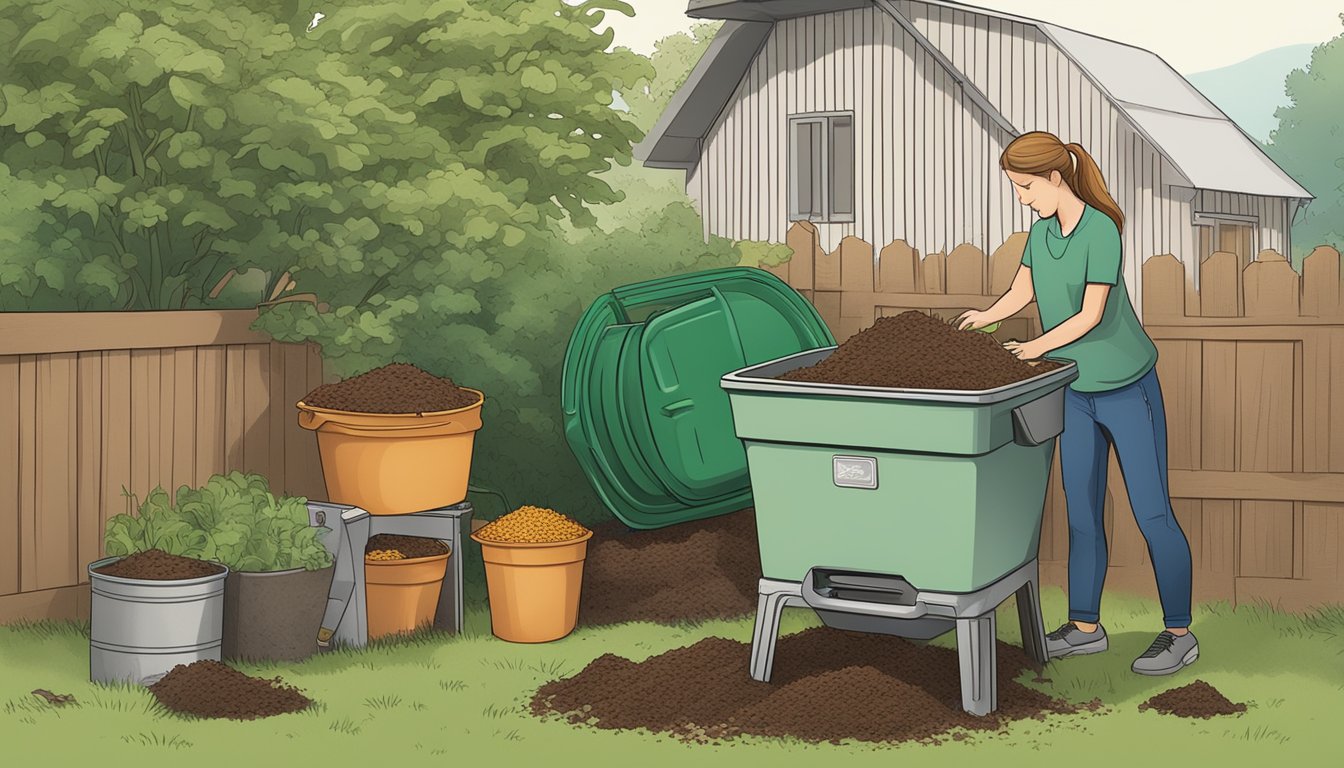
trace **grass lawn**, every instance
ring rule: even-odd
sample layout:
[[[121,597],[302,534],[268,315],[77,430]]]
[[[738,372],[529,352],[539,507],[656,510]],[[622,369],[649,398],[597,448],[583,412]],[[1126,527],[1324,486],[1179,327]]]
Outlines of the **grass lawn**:
[[[1344,608],[1302,618],[1248,607],[1201,606],[1195,617],[1203,652],[1197,664],[1172,678],[1146,678],[1130,674],[1128,664],[1149,642],[1161,616],[1153,602],[1109,597],[1103,613],[1113,641],[1110,653],[1053,663],[1045,674],[1052,682],[1027,685],[1076,702],[1099,697],[1110,710],[1105,716],[1061,716],[1015,723],[1003,731],[937,746],[814,745],[775,739],[746,739],[715,745],[690,745],[650,733],[606,731],[533,718],[525,706],[533,691],[546,680],[572,675],[605,651],[640,659],[717,635],[750,642],[751,618],[674,627],[639,624],[580,630],[560,642],[535,646],[509,645],[490,636],[486,612],[469,613],[468,631],[459,637],[428,636],[368,649],[322,655],[301,664],[244,668],[246,672],[285,677],[319,703],[307,712],[250,722],[189,720],[167,713],[141,688],[96,686],[87,682],[87,637],[76,624],[46,624],[0,627],[0,743],[5,765],[226,766],[445,764],[461,759],[487,759],[499,765],[614,765],[638,766],[819,765],[839,757],[845,765],[1036,765],[1078,755],[1085,765],[1138,765],[1194,757],[1197,765],[1335,764],[1344,750]],[[1240,717],[1190,721],[1136,709],[1147,697],[1199,677],[1250,708]],[[74,695],[80,705],[56,709],[29,693],[36,687]],[[1055,588],[1044,595],[1048,625],[1064,614],[1064,594]],[[789,610],[784,633],[815,625],[810,611]],[[1010,600],[999,624],[1002,637],[1017,643],[1015,611]]]

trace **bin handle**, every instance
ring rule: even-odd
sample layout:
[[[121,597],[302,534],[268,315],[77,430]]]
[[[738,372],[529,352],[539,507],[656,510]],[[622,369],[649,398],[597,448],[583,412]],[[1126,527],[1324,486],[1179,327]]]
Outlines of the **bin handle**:
[[[822,570],[822,577],[832,581],[838,577],[842,586],[847,580],[853,592],[876,592],[899,593],[914,592],[914,587],[904,580],[894,576],[835,571],[813,568],[808,571],[801,585],[801,597],[807,605],[815,610],[824,610],[848,613],[857,613],[903,619],[916,619],[927,615],[927,606],[922,602],[914,602],[911,606],[834,597],[823,593],[817,588],[818,570]],[[822,588],[829,592],[831,588]]]

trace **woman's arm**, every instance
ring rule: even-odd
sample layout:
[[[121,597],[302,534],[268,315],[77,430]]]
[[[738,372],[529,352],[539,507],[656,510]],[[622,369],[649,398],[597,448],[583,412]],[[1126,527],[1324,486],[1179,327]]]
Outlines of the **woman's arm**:
[[[962,329],[983,327],[1009,318],[1021,311],[1035,298],[1030,267],[1021,264],[1010,287],[989,309],[981,311],[969,311],[960,316],[958,326]]]
[[[1080,339],[1099,324],[1103,316],[1111,285],[1096,283],[1088,283],[1085,287],[1082,305],[1080,311],[1037,339],[1023,343],[1010,343],[1003,345],[1021,359],[1028,360],[1038,358],[1052,351]]]

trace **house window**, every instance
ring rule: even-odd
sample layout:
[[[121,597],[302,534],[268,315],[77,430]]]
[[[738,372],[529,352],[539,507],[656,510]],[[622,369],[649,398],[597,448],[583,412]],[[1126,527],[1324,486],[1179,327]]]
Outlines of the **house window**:
[[[790,117],[788,169],[791,221],[804,220],[822,223],[854,222],[855,172],[855,146],[853,113],[825,113]]]
[[[1214,252],[1221,251],[1236,254],[1242,267],[1249,265],[1255,258],[1257,252],[1255,240],[1256,220],[1252,218],[1214,215],[1196,215],[1195,227],[1198,238],[1198,255],[1200,263]]]

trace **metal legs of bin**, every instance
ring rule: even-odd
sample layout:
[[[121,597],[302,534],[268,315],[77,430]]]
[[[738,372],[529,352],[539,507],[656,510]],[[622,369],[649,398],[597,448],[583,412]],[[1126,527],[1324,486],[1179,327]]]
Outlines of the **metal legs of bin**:
[[[374,516],[359,508],[320,502],[309,502],[310,523],[332,529],[324,541],[336,561],[327,608],[318,637],[319,647],[338,645],[361,647],[368,643],[367,614],[365,596],[364,549],[371,536],[381,533],[432,538],[446,542],[451,552],[436,611],[434,627],[458,633],[463,627],[463,562],[461,550],[470,525],[473,509],[467,502],[439,509],[403,515]]]
[[[750,674],[755,681],[768,682],[771,676],[779,625],[784,607],[806,605],[799,592],[799,584],[761,579],[759,585],[758,610],[753,633]]]
[[[918,592],[917,605],[925,609],[920,619],[885,618],[870,604],[854,601],[844,604],[844,613],[865,616],[869,625],[886,634],[928,637],[928,621],[945,620],[948,630],[955,628],[959,660],[963,709],[980,717],[997,709],[996,650],[996,608],[1011,596],[1016,595],[1024,649],[1034,661],[1046,663],[1044,627],[1041,617],[1037,561],[1032,560],[1014,572],[978,591],[966,594]],[[799,582],[760,579],[758,610],[754,629],[750,673],[753,679],[763,682],[770,681],[780,620],[784,607],[808,607]],[[852,622],[838,622],[838,610],[818,612],[824,622],[852,626]]]

